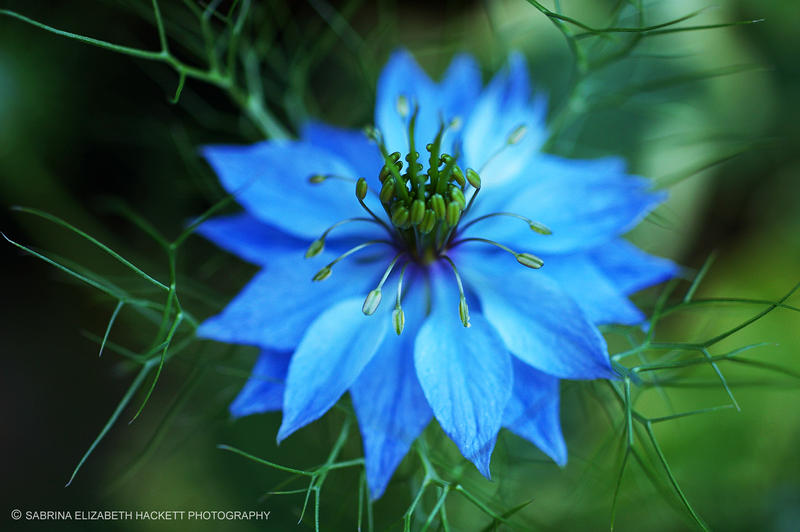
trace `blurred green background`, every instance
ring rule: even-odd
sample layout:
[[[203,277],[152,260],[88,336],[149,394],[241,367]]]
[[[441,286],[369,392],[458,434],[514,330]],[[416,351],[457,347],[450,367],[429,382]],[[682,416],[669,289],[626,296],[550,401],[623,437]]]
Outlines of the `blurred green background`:
[[[794,0],[722,0],[683,26],[763,19],[759,24],[647,37],[626,57],[588,76],[575,93],[569,93],[572,57],[556,26],[524,0],[473,2],[344,2],[272,0],[254,3],[253,47],[263,58],[261,76],[267,105],[292,132],[309,115],[352,128],[370,123],[376,76],[392,48],[408,46],[431,74],[438,77],[454,52],[469,51],[479,58],[487,80],[513,48],[526,53],[535,84],[551,99],[551,120],[561,128],[549,150],[569,156],[623,155],[634,172],[670,184],[671,199],[631,236],[641,247],[697,270],[714,251],[717,259],[697,295],[777,300],[800,279],[800,14]],[[124,530],[288,530],[314,527],[310,519],[297,526],[303,495],[264,497],[289,476],[214,448],[226,442],[283,465],[308,468],[324,460],[344,417],[336,411],[276,448],[277,413],[230,422],[226,411],[256,355],[254,350],[194,342],[171,361],[142,417],[128,426],[135,408],[128,408],[68,489],[63,487],[73,468],[110,415],[133,377],[133,366],[109,350],[99,360],[93,335],[101,337],[116,303],[4,242],[0,249],[2,296],[2,459],[4,527]],[[146,297],[148,288],[78,237],[48,222],[8,209],[19,204],[52,212],[99,239],[162,280],[168,264],[162,250],[114,207],[123,201],[170,238],[222,196],[214,176],[195,155],[204,142],[253,142],[262,136],[224,91],[190,79],[177,106],[169,103],[178,78],[167,66],[135,60],[58,37],[4,16],[0,19],[0,230],[14,240],[101,272],[106,278]],[[791,530],[800,528],[799,314],[779,309],[714,348],[716,354],[757,342],[770,342],[747,356],[786,368],[795,375],[730,364],[722,367],[742,409],[716,412],[656,426],[658,438],[689,500],[714,530]],[[619,433],[602,414],[610,399],[601,386],[564,384],[562,413],[571,460],[565,471],[549,463],[538,450],[509,434],[502,435],[493,459],[494,482],[485,482],[466,468],[464,482],[501,511],[533,499],[514,519],[522,530],[598,530],[608,528],[620,456]],[[159,46],[148,2],[83,0],[66,3],[5,0],[0,6],[73,32],[152,50]],[[216,311],[245,284],[254,269],[195,237],[179,250],[178,267],[183,304],[202,318]],[[14,523],[8,516],[11,510],[263,509],[271,511],[269,522]],[[624,475],[616,515],[618,530],[679,530],[693,527],[660,471],[654,483],[635,465]],[[678,314],[664,323],[658,337],[671,342],[707,339],[765,308],[757,305],[728,305]],[[358,474],[347,470],[332,474],[322,493],[322,530],[353,530],[356,526]],[[707,366],[686,373],[685,385],[665,388],[675,412],[725,404],[728,398]],[[199,28],[182,2],[162,2],[175,54],[190,64],[198,64]],[[374,511],[378,531],[397,524],[414,484],[417,462],[409,458]],[[140,352],[148,347],[156,329],[140,315],[123,310],[110,335],[114,342]],[[605,27],[617,1],[561,1],[565,13],[595,27]],[[645,25],[676,19],[701,7],[694,1],[645,2]],[[455,530],[480,530],[490,521],[457,495],[447,505]],[[639,410],[656,417],[671,412],[662,395],[650,390],[640,397]],[[433,427],[427,434],[441,460],[454,460],[454,447]],[[596,57],[624,47],[631,37],[617,34],[589,49]],[[358,435],[352,432],[343,455],[359,456]],[[645,309],[652,308],[657,289],[636,297]],[[625,15],[618,25],[637,25],[636,17]]]

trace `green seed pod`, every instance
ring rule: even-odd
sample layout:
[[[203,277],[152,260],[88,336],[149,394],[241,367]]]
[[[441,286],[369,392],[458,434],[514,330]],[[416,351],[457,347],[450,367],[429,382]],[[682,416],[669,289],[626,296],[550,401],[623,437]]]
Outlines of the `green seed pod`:
[[[461,208],[460,204],[456,201],[451,201],[447,206],[446,214],[446,218],[447,224],[451,227],[455,227],[458,223],[460,219],[461,215]]]
[[[440,158],[441,163],[448,165],[454,164],[455,160],[451,155],[447,154],[443,154]]]
[[[377,309],[380,304],[382,298],[382,294],[380,289],[377,288],[370,291],[365,300],[362,307],[362,311],[365,315],[369,316],[375,313]]]
[[[413,201],[410,212],[410,222],[412,225],[416,225],[420,224],[423,220],[425,213],[425,203],[423,199],[418,199]]]
[[[528,253],[520,253],[515,256],[516,260],[521,264],[529,268],[536,269],[540,269],[543,265],[543,260],[536,256],[532,254]]]
[[[476,189],[481,189],[481,179],[479,175],[474,169],[468,168],[466,172],[466,178],[469,183]]]
[[[436,216],[440,220],[445,218],[446,214],[446,206],[443,197],[439,194],[434,194],[430,199],[430,205]]]
[[[368,190],[368,186],[366,180],[362,177],[357,180],[356,185],[356,195],[359,200],[363,200],[366,196]]]
[[[324,182],[327,178],[325,175],[321,174],[315,174],[311,176],[310,176],[308,180],[310,183],[314,184],[318,184]]]

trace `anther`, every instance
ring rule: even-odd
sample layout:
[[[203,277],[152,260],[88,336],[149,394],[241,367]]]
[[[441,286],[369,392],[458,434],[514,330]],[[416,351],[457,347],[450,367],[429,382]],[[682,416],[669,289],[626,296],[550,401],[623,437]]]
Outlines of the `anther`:
[[[423,234],[428,234],[435,228],[437,219],[436,215],[432,209],[426,209],[423,219],[419,226],[419,231]]]
[[[318,255],[323,251],[324,247],[324,239],[320,238],[313,241],[309,246],[305,254],[306,259],[314,257]]]
[[[516,260],[521,264],[525,266],[533,269],[537,269],[541,268],[543,264],[543,260],[536,256],[532,254],[528,253],[520,253],[515,255]]]
[[[450,194],[451,200],[459,204],[460,208],[464,209],[466,205],[466,201],[463,192],[459,188],[455,187],[451,187]]]
[[[443,258],[449,263],[453,270],[457,282],[459,293],[459,305],[458,310],[462,325],[466,328],[471,327],[470,322],[469,311],[464,292],[461,278],[457,268],[451,258],[444,254]]]
[[[470,184],[472,186],[476,189],[481,189],[481,179],[479,175],[474,169],[468,168],[466,171],[466,179]]]
[[[513,130],[509,135],[507,139],[507,144],[512,145],[516,144],[523,138],[527,131],[527,126],[523,124]]]
[[[405,317],[404,312],[401,306],[403,283],[404,275],[409,262],[406,262],[403,266],[397,283],[396,300],[396,304],[392,314],[392,320],[395,332],[399,336],[403,331],[405,323]]]
[[[395,182],[394,178],[389,178],[384,181],[379,196],[381,202],[388,205],[394,196],[395,192]]]
[[[366,196],[368,190],[368,186],[366,180],[362,177],[357,180],[356,185],[356,195],[359,200],[363,200]]]
[[[446,214],[446,218],[447,224],[451,227],[455,227],[460,219],[461,215],[461,205],[456,201],[451,201],[447,206]]]
[[[452,175],[455,180],[459,186],[464,187],[466,182],[464,175],[462,171],[458,166],[454,166],[452,171]]]
[[[425,215],[425,202],[421,199],[416,199],[412,204],[410,212],[410,223],[413,225],[418,225],[422,222]]]
[[[407,208],[401,205],[396,208],[392,214],[391,219],[394,226],[400,227],[404,225],[409,219],[410,214]]]
[[[366,298],[362,306],[362,311],[365,315],[369,316],[375,313],[377,309],[380,304],[382,298],[382,294],[381,289],[377,288],[370,291]]]
[[[408,98],[404,95],[400,95],[397,100],[396,105],[398,114],[403,118],[407,117],[409,113],[409,105]]]
[[[441,220],[445,218],[446,214],[446,205],[443,197],[439,194],[434,194],[430,199],[431,207],[435,214],[437,219]]]

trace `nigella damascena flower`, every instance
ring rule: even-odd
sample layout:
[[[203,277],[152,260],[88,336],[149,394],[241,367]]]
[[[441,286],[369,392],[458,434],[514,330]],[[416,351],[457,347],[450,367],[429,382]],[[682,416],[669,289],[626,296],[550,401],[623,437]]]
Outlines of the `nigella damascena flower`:
[[[262,350],[251,377],[230,408],[234,416],[282,409],[278,441],[320,417],[348,391],[361,428],[370,494],[378,498],[414,440],[434,417],[467,458],[488,478],[490,457],[501,426],[531,441],[560,465],[567,460],[559,419],[559,379],[613,378],[605,341],[595,325],[606,323],[636,324],[644,318],[626,295],[674,275],[673,263],[643,253],[620,238],[664,197],[649,191],[647,180],[627,175],[620,159],[574,160],[543,154],[545,101],[532,95],[523,59],[512,55],[508,67],[483,89],[478,68],[469,56],[456,57],[439,84],[432,82],[406,52],[396,52],[378,82],[375,127],[361,132],[308,123],[298,141],[270,141],[248,146],[212,146],[204,153],[225,187],[246,208],[243,214],[206,221],[199,232],[224,248],[264,268],[221,313],[202,324],[199,335],[224,342],[256,345]]]

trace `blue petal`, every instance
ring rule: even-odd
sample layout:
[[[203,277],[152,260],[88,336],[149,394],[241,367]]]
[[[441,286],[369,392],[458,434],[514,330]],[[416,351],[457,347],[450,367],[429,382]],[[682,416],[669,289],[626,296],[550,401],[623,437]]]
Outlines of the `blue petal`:
[[[515,53],[510,57],[507,71],[497,74],[483,92],[465,125],[463,140],[464,164],[480,172],[484,187],[496,187],[511,180],[524,169],[528,160],[543,144],[546,134],[544,123],[546,104],[543,97],[538,97],[531,101],[531,92],[526,65],[521,55]],[[508,136],[521,125],[527,129],[524,135],[515,145],[507,145]]]
[[[350,177],[358,177],[354,169],[339,157],[325,150],[302,142],[270,141],[247,146],[210,146],[203,149],[204,155],[216,172],[222,184],[249,212],[263,221],[293,235],[308,238],[316,238],[333,223],[359,214],[360,208],[353,196],[353,184],[337,179],[329,179],[320,184],[310,184],[308,178],[315,174],[332,174]]]
[[[583,253],[578,254],[542,256],[545,264],[539,272],[556,281],[564,292],[578,304],[593,324],[607,324],[616,323],[630,325],[641,323],[645,316],[626,296],[596,265],[590,255]]]
[[[377,146],[367,138],[363,131],[357,130],[349,130],[338,128],[317,122],[310,122],[305,124],[302,130],[302,138],[312,144],[337,155],[351,166],[356,172],[358,177],[363,177],[371,183],[377,183],[377,177],[383,164],[383,159]]]
[[[321,282],[313,282],[311,277],[325,264],[334,258],[333,254],[326,252],[312,260],[305,260],[300,252],[273,256],[265,269],[257,274],[220,314],[206,320],[198,329],[198,336],[223,342],[253,345],[281,350],[290,350],[297,346],[309,324],[334,303],[357,294],[365,294],[376,285],[378,273],[375,261],[366,262],[350,259],[339,262],[333,269],[331,278]],[[385,263],[391,259],[387,252]]]
[[[419,277],[415,279],[407,271],[406,280],[410,288],[403,301],[403,307],[407,318],[405,328],[400,336],[390,332],[386,336],[377,353],[350,390],[354,408],[357,414],[363,442],[368,486],[373,499],[379,498],[383,493],[393,473],[408,451],[413,442],[429,422],[432,414],[416,376],[413,358],[414,342],[425,314],[423,278]]]
[[[427,143],[432,141],[438,129],[438,118],[437,113],[440,108],[435,84],[419,66],[408,51],[398,50],[391,55],[378,80],[376,101],[375,118],[376,125],[382,133],[389,152],[398,151],[406,154],[409,150],[407,118],[401,117],[398,111],[397,104],[399,96],[407,97],[411,110],[416,103],[420,109],[415,130],[415,139],[417,151]]]
[[[667,280],[679,274],[679,267],[667,259],[647,254],[623,239],[615,239],[594,250],[590,254],[597,265],[604,273],[623,293],[630,294]]]
[[[230,411],[233,417],[240,417],[258,413],[281,410],[283,402],[286,375],[290,358],[290,353],[283,353],[263,349],[252,370],[250,377],[236,398],[230,406]]]
[[[665,199],[665,193],[652,193],[648,180],[624,174],[624,165],[620,159],[572,160],[549,155],[539,155],[530,162],[524,174],[502,189],[487,193],[476,214],[494,211],[513,212],[541,222],[552,229],[553,234],[545,237],[532,233],[526,224],[518,220],[505,217],[495,217],[475,225],[469,232],[483,234],[502,242],[528,245],[538,253],[565,253],[594,248],[633,228],[648,212]]]
[[[471,112],[479,96],[482,85],[480,70],[474,58],[466,54],[460,54],[454,57],[443,77],[439,87],[440,92],[439,99],[444,110],[444,116],[448,118],[460,117],[464,121]]]
[[[503,415],[503,426],[518,435],[532,442],[561,466],[565,465],[567,460],[567,451],[561,428],[559,417],[559,383],[558,379],[535,369],[514,357],[513,361],[514,375],[514,383],[513,394],[507,405]]]
[[[302,256],[308,244],[304,241],[289,235],[266,224],[249,214],[243,213],[230,216],[222,216],[213,218],[203,223],[195,231],[220,247],[252,263],[262,265],[267,264],[276,254],[293,252],[298,256]]]
[[[483,262],[475,261],[459,265],[470,286],[477,294],[481,302],[483,313],[498,332],[511,352],[525,362],[539,370],[559,378],[578,379],[611,378],[615,375],[611,369],[606,344],[596,327],[592,325],[578,305],[560,289],[556,283],[546,278],[537,271],[526,270],[509,256],[506,267],[489,267],[495,262],[488,260]]]
[[[501,338],[485,318],[477,312],[472,314],[470,328],[464,328],[459,318],[458,309],[459,298],[451,272],[433,271],[432,280],[434,295],[432,311],[416,338],[414,352],[416,371],[426,398],[442,428],[456,444],[463,455],[474,463],[483,476],[490,477],[490,459],[502,421],[502,414],[511,393],[513,377],[510,357]]]
[[[312,323],[292,357],[289,367],[284,398],[282,423],[278,433],[278,443],[300,428],[322,416],[350,387],[374,355],[383,340],[388,328],[388,320],[364,315],[362,311],[363,297],[345,300],[331,307]]]

